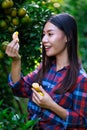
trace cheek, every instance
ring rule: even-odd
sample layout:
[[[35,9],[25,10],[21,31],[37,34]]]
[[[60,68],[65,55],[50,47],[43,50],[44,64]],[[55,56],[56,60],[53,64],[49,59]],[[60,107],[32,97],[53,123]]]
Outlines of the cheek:
[[[53,39],[53,43],[58,46],[63,46],[65,43],[64,37],[59,36],[61,37],[56,37]]]
[[[65,41],[64,37],[57,37],[54,41],[54,46],[55,50],[60,50],[64,48],[66,44]]]

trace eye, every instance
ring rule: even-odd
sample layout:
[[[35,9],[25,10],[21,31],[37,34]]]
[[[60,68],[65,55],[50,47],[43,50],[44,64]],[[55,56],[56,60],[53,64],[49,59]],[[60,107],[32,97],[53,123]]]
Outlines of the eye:
[[[52,33],[48,33],[49,36],[52,36],[54,34]]]
[[[43,37],[46,35],[43,33],[42,36]]]

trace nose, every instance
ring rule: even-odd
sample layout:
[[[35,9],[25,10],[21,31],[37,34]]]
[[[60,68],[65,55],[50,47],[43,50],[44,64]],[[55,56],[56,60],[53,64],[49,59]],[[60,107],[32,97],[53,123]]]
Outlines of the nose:
[[[44,43],[48,42],[48,36],[46,35],[45,34],[42,38],[42,43]]]

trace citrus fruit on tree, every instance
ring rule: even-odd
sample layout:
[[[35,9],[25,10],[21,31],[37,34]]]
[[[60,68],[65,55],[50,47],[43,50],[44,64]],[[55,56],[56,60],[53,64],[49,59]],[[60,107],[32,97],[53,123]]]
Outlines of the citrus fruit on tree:
[[[19,19],[20,18],[16,17],[12,19],[12,22],[14,26],[18,26],[19,24]]]
[[[14,3],[13,0],[8,1],[10,2],[10,7],[13,7]]]
[[[12,33],[14,32],[15,28],[10,26],[9,25],[8,30],[11,34]]]
[[[7,26],[7,24],[5,20],[0,20],[0,27],[1,29],[5,29]]]
[[[29,22],[30,20],[29,15],[27,14],[22,18],[21,19],[21,23],[24,24]]]
[[[6,17],[6,21],[7,23],[11,22],[11,18],[12,19],[10,15],[7,15]]]
[[[18,11],[18,16],[21,17],[25,16],[27,12],[25,8],[19,8]]]
[[[9,41],[5,41],[3,42],[2,43],[2,49],[5,50],[7,45],[9,44]]]
[[[10,8],[11,6],[10,0],[3,0],[1,4],[1,8],[6,9],[6,8]]]
[[[1,60],[4,56],[4,53],[0,50],[0,58]]]
[[[17,15],[17,9],[16,8],[12,8],[11,11],[11,15],[12,17],[16,17]]]
[[[8,29],[9,32],[12,33],[14,32],[15,28],[16,27],[13,27],[9,26]]]

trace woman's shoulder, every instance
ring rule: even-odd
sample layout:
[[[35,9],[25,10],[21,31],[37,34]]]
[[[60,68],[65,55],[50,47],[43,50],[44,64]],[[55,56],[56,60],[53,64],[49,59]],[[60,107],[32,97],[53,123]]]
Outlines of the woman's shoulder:
[[[87,72],[86,71],[82,66],[79,71],[79,75],[83,75],[81,76],[87,78]]]
[[[77,82],[82,81],[87,81],[87,73],[83,67],[81,67],[79,71]]]

